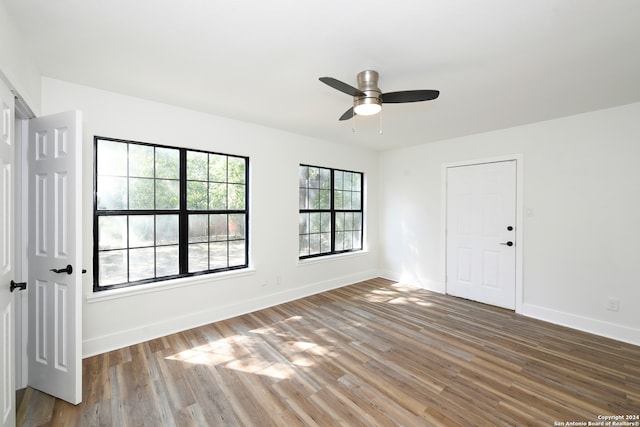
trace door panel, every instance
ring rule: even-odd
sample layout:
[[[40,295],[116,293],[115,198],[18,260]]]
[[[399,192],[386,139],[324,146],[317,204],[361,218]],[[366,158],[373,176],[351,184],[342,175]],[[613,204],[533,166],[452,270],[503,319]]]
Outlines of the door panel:
[[[0,286],[0,426],[15,426],[15,420],[15,346],[13,300],[10,290],[10,281],[16,279],[14,262],[15,250],[14,220],[15,204],[15,183],[14,176],[15,142],[13,133],[14,121],[14,96],[1,80],[0,82],[0,216]]]
[[[455,276],[459,282],[467,284],[471,284],[472,258],[472,252],[471,248],[465,247],[457,247],[457,275]]]
[[[482,269],[483,275],[482,285],[497,288],[499,287],[500,265],[500,253],[496,251],[484,250],[482,259],[483,263]]]
[[[511,161],[498,162],[447,168],[447,293],[481,302],[511,309],[515,308],[515,242],[516,198],[516,161]],[[514,243],[508,247],[507,242]],[[508,230],[508,225],[514,228]]]
[[[28,157],[30,182],[29,187],[30,210],[29,221],[29,275],[33,286],[29,294],[29,385],[46,393],[75,404],[81,401],[82,393],[81,326],[82,262],[81,217],[81,118],[79,112],[69,112],[35,119],[29,121],[29,138]],[[64,270],[68,265],[72,266],[70,272]]]

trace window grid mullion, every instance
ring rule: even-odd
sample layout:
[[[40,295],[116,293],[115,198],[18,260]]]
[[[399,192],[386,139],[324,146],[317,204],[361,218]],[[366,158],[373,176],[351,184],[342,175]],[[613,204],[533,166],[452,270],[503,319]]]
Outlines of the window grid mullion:
[[[180,181],[179,186],[179,231],[178,235],[179,247],[179,274],[182,275],[188,273],[188,216],[186,207],[187,203],[187,172],[186,149],[180,149],[179,170],[179,177]]]
[[[154,278],[158,276],[157,267],[157,214],[154,212],[153,217],[153,240],[154,244],[153,251],[154,255],[153,260],[154,263],[153,268],[154,274]],[[156,207],[157,209],[157,195],[156,162],[156,157],[155,155],[156,151],[156,147],[153,147],[153,163],[152,167],[153,191],[153,207],[155,212]]]
[[[126,246],[126,253],[127,261],[126,259],[127,273],[127,282],[131,281],[130,280],[130,233],[129,231],[130,227],[129,223],[130,217],[128,214],[126,217],[126,229],[127,233]]]
[[[335,180],[335,170],[331,169],[330,178],[330,207],[331,227],[331,231],[330,235],[331,243],[330,247],[331,253],[335,253],[335,239],[336,229],[335,206],[334,196],[335,192],[334,190]]]

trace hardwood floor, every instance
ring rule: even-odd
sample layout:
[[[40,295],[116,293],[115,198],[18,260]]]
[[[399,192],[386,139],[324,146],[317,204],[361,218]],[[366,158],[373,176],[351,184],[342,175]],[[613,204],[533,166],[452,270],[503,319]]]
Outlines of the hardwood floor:
[[[510,311],[400,285],[384,279],[375,279],[86,359],[83,363],[84,402],[76,407],[30,389],[19,392],[18,425],[139,426],[386,426],[529,425],[554,426],[554,422],[597,421],[599,415],[640,415],[640,347],[518,316]]]

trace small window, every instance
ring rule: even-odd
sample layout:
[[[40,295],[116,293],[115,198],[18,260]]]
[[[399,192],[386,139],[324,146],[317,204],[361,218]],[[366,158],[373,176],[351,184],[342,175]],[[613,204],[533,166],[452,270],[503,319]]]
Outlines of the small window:
[[[363,230],[363,210],[362,206],[363,182],[363,173],[305,165],[301,165],[299,173],[299,255],[300,259],[352,251],[362,250]]]
[[[248,158],[244,157],[99,137],[95,137],[94,250],[94,291],[109,289],[175,278],[248,267],[248,191],[247,187]]]

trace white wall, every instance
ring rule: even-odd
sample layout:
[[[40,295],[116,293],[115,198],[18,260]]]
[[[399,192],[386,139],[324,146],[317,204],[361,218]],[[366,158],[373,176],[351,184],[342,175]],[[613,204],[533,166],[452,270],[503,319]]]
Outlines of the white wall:
[[[31,57],[25,49],[26,44],[24,43],[22,35],[17,31],[7,13],[5,3],[0,1],[0,79],[4,77],[5,83],[21,97],[37,115],[40,108],[40,75]]]
[[[640,293],[640,281],[634,267],[640,257],[640,167],[636,166],[640,157],[640,103],[545,122],[382,153],[376,153],[81,86],[46,78],[42,79],[42,113],[47,114],[78,108],[84,113],[84,199],[92,200],[92,135],[113,137],[248,155],[251,163],[251,271],[247,274],[218,275],[206,280],[154,292],[93,298],[90,274],[85,279],[83,318],[84,355],[90,355],[196,325],[206,323],[375,276],[381,269],[384,276],[441,292],[445,290],[443,242],[442,164],[522,153],[524,172],[524,214],[522,247],[524,252],[522,314],[640,344],[640,317],[636,316]],[[314,262],[297,263],[297,175],[299,162],[364,171],[367,177],[367,238],[369,250],[364,254]],[[85,203],[83,229],[85,236],[85,268],[92,271],[92,203]],[[619,312],[605,310],[608,297],[620,299]]]
[[[524,253],[522,314],[634,343],[640,345],[640,276],[637,271],[640,258],[640,103],[628,105],[514,128],[449,140],[383,153],[380,157],[380,268],[387,277],[441,292],[445,291],[445,263],[442,243],[444,238],[442,165],[447,163],[522,153],[524,166],[524,216],[522,249]],[[619,312],[607,311],[606,306],[608,297],[619,298]]]
[[[48,78],[42,78],[42,114],[48,114],[75,109],[83,111],[83,199],[84,266],[88,271],[84,281],[83,318],[83,354],[87,356],[261,308],[377,276],[377,205],[377,153],[370,151],[336,144],[276,130],[72,84]],[[139,294],[140,286],[128,292],[109,291],[92,294],[92,240],[93,139],[95,135],[250,156],[250,272],[216,274],[206,278],[180,280],[181,285]],[[356,255],[338,256],[320,261],[298,262],[298,167],[300,163],[355,170],[365,172],[368,251]]]

